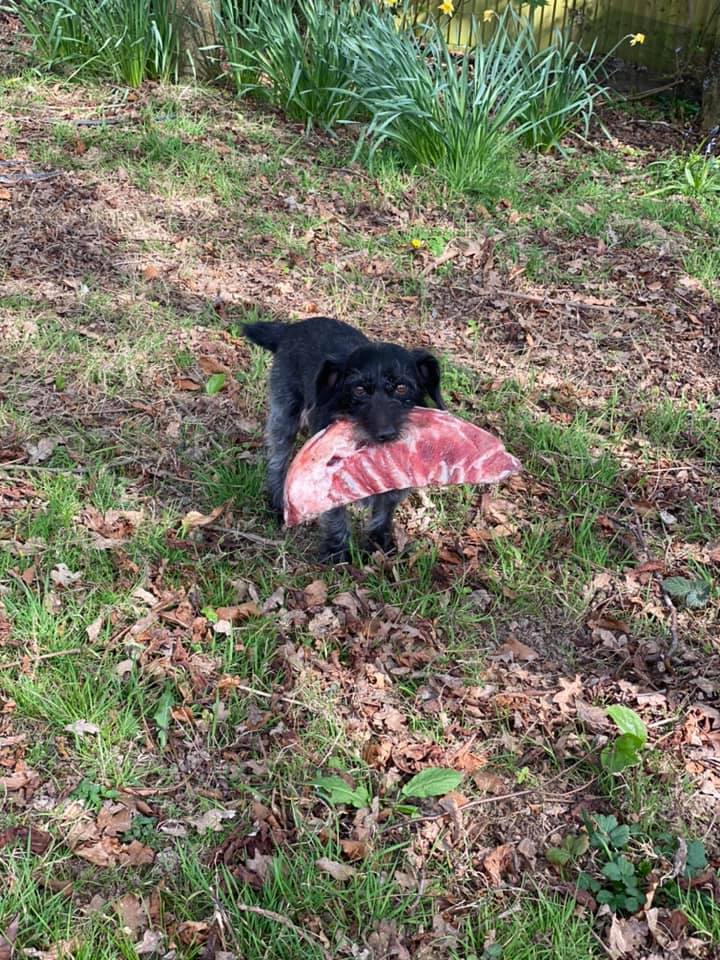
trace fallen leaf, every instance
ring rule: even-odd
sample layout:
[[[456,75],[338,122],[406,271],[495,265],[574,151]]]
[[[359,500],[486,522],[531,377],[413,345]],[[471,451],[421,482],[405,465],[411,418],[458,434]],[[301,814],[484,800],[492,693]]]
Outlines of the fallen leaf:
[[[217,808],[208,810],[198,817],[189,819],[189,821],[197,830],[201,834],[210,830],[216,832],[220,832],[223,828],[223,820],[235,818],[236,812],[233,810],[229,810]]]
[[[73,572],[63,563],[59,563],[56,568],[50,572],[50,577],[55,585],[66,588],[80,580],[83,575],[79,572]]]
[[[133,811],[123,803],[106,802],[99,812],[96,821],[97,829],[103,834],[109,836],[119,836],[129,831],[132,825]]]
[[[200,391],[203,385],[187,377],[175,378],[174,383],[177,389],[182,391],[195,392]]]
[[[95,642],[98,638],[103,625],[104,617],[101,615],[86,628],[86,632],[88,639],[91,644]]]
[[[488,875],[495,886],[501,886],[503,875],[509,871],[513,863],[513,846],[510,844],[501,844],[484,857],[483,862],[483,866]]]
[[[316,866],[321,870],[329,874],[336,880],[342,882],[346,881],[356,875],[356,869],[346,864],[344,864],[325,858],[319,858],[316,862]]]
[[[622,919],[613,914],[608,937],[608,951],[611,957],[615,960],[627,955],[637,957],[639,948],[645,943],[648,931],[647,924],[634,918]]]
[[[206,942],[210,926],[207,922],[197,921],[183,921],[177,925],[176,931],[179,939],[186,946],[192,946],[204,943]]]
[[[123,928],[123,932],[130,936],[135,937],[147,927],[147,916],[143,902],[136,894],[128,893],[115,902],[114,906],[120,917]]]
[[[0,931],[0,960],[12,960],[15,944],[19,929],[20,913],[13,918],[5,929],[4,932]]]
[[[87,734],[96,735],[100,732],[98,726],[83,719],[79,719],[69,724],[65,725],[63,729],[80,737],[82,737]]]
[[[261,611],[255,602],[250,601],[238,605],[216,608],[215,611],[219,619],[234,622],[243,620],[260,615]]]
[[[119,860],[122,866],[140,866],[151,865],[155,859],[155,852],[149,847],[136,840],[134,840],[126,846],[122,846],[119,851]]]
[[[7,829],[0,834],[0,849],[14,843],[18,843],[25,847],[29,845],[30,852],[36,856],[41,855],[46,851],[52,840],[51,835],[45,831],[36,827],[16,826]]]
[[[368,851],[368,847],[365,841],[350,839],[341,839],[340,844],[344,854],[350,860],[363,860],[367,855]]]
[[[157,930],[145,930],[142,940],[134,945],[135,952],[140,956],[150,956],[160,952],[163,948],[165,937],[164,932]]]
[[[231,372],[229,367],[218,360],[214,357],[210,356],[201,356],[198,360],[198,364],[202,371],[207,375],[216,374],[222,374],[227,375]]]
[[[209,514],[203,514],[195,510],[190,511],[185,515],[181,521],[181,527],[185,533],[197,528],[206,526],[212,523],[218,518],[225,508],[224,504],[217,507]]]
[[[510,637],[495,653],[492,658],[506,661],[515,660],[528,662],[539,658],[539,654],[534,649],[518,640],[514,637]]]
[[[304,593],[305,600],[308,606],[320,606],[324,605],[327,599],[328,591],[326,583],[322,580],[316,580],[311,583],[305,588]]]
[[[31,465],[36,465],[45,461],[52,455],[57,445],[57,440],[50,438],[41,438],[36,445],[31,443],[26,444],[26,448],[29,458],[28,463]]]
[[[160,277],[161,273],[160,269],[154,264],[148,264],[143,270],[143,276],[147,281],[151,282],[158,279]]]

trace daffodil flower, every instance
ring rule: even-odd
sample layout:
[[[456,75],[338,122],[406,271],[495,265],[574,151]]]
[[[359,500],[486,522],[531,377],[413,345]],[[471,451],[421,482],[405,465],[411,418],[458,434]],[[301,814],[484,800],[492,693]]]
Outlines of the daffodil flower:
[[[443,2],[439,4],[438,8],[442,13],[447,15],[451,17],[455,9],[452,0],[443,0]]]
[[[639,32],[632,35],[630,39],[630,45],[633,46],[640,44],[644,44],[646,37],[644,33]]]
[[[488,23],[493,19],[494,15],[494,10],[486,9],[483,13],[483,22]]]

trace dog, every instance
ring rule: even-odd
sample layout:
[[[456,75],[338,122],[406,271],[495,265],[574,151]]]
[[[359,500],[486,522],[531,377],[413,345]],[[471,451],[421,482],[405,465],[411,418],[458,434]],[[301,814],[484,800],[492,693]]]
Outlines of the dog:
[[[371,341],[359,330],[334,318],[316,317],[294,323],[259,322],[245,325],[242,331],[249,340],[275,354],[269,378],[269,412],[266,425],[267,489],[271,506],[282,524],[284,484],[295,440],[301,428],[313,435],[339,419],[350,419],[370,444],[386,444],[400,437],[411,408],[426,405],[429,398],[438,409],[445,410],[440,390],[441,373],[438,360],[424,349],[409,350],[395,344]],[[410,491],[399,490],[373,496],[363,503],[370,508],[366,548],[391,553],[395,547],[392,530],[394,510]],[[346,509],[340,506],[319,517],[322,536],[321,561],[329,564],[349,561],[350,529]]]

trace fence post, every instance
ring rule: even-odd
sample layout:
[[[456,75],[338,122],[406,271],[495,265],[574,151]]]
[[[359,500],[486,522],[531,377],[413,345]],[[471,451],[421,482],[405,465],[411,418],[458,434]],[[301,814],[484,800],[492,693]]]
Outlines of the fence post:
[[[716,39],[716,44],[709,58],[703,82],[702,115],[703,127],[707,130],[720,125],[720,34]]]

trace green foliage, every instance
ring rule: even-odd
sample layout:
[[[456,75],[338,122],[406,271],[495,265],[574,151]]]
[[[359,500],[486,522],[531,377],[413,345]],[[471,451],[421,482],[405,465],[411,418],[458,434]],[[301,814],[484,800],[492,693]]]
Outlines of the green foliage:
[[[648,197],[659,197],[677,194],[699,199],[712,199],[720,196],[720,158],[713,155],[706,155],[701,151],[696,149],[686,156],[673,156],[657,161],[648,167],[662,185],[645,195]]]
[[[457,788],[462,780],[462,773],[451,769],[437,768],[426,768],[414,776],[402,789],[402,794],[407,797],[426,798],[437,796],[442,796]]]
[[[227,374],[223,373],[213,373],[206,382],[205,391],[207,395],[212,396],[221,391],[225,385],[227,378]]]
[[[148,79],[167,81],[176,79],[181,55],[181,38],[180,21],[175,0],[10,0],[8,9],[19,18],[23,28],[32,41],[34,52],[45,67],[70,69],[72,75],[91,74],[136,87]]]
[[[663,590],[674,600],[689,609],[701,609],[706,606],[710,596],[710,586],[706,581],[698,579],[692,580],[680,576],[663,579],[662,584]]]
[[[553,847],[545,849],[545,857],[551,863],[561,868],[572,862],[574,862],[588,850],[589,842],[588,834],[583,833],[577,835],[569,834],[564,837],[559,847]]]
[[[83,801],[86,807],[91,810],[99,810],[105,800],[116,800],[120,795],[118,791],[106,788],[92,780],[88,778],[83,778],[72,793],[73,798]]]
[[[603,850],[609,855],[610,851],[618,851],[626,848],[630,838],[631,831],[629,826],[619,824],[617,818],[613,815],[606,815],[596,814],[592,818],[588,818],[585,825],[588,831],[589,846],[594,849]]]
[[[156,711],[152,718],[156,724],[158,729],[158,739],[161,747],[164,748],[167,744],[168,735],[171,721],[171,712],[175,699],[172,687],[167,686],[163,692],[159,700]]]
[[[620,705],[615,705],[607,708],[607,713],[615,723],[621,732],[621,736],[604,748],[601,754],[601,763],[604,769],[611,773],[618,773],[640,761],[640,751],[647,741],[647,730],[641,718],[631,709]]]
[[[535,147],[550,148],[582,117],[586,126],[601,88],[596,84],[594,71],[584,65],[580,49],[558,37],[553,45],[540,53],[531,21],[508,6],[499,18],[489,39],[483,42],[480,30],[473,31],[478,40],[460,57],[450,51],[441,31],[428,27],[418,36],[398,29],[393,20],[367,11],[364,16],[365,27],[347,42],[356,57],[354,73],[363,103],[372,117],[366,131],[371,141],[370,160],[382,144],[391,144],[406,164],[436,170],[454,190],[480,190],[493,172],[496,176],[498,163],[521,141]]]
[[[314,784],[326,801],[332,805],[347,804],[359,809],[369,806],[370,796],[366,788],[362,785],[351,787],[341,776],[323,776],[317,778]]]
[[[325,128],[350,121],[358,112],[359,102],[353,91],[351,64],[344,40],[358,28],[358,5],[354,2],[334,2],[330,0],[281,0],[275,4],[259,0],[222,0],[217,20],[219,34],[238,93],[242,95],[249,92],[281,109],[292,119],[303,122],[308,129],[317,123]]]

